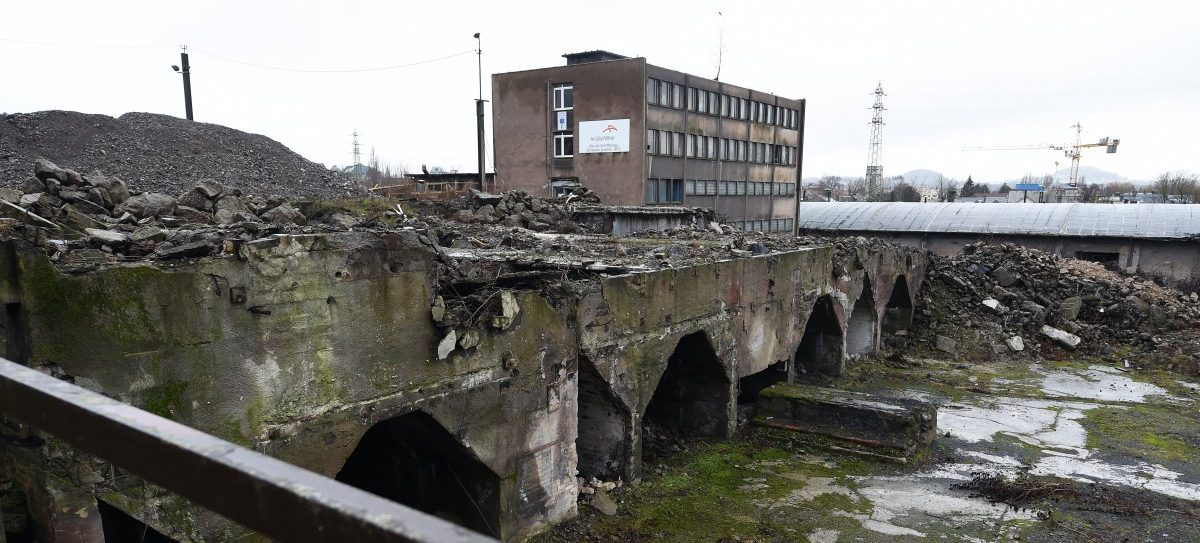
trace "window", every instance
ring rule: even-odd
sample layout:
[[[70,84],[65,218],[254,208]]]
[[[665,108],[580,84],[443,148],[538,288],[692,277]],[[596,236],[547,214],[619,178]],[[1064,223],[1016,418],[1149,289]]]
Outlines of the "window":
[[[708,137],[707,152],[707,158],[713,160],[717,159],[717,150],[718,138],[714,137]]]
[[[759,158],[759,162],[764,164],[769,162],[768,152],[768,148],[767,144],[763,143],[757,144],[759,148],[759,152],[758,156]]]
[[[719,104],[718,93],[709,91],[708,93],[709,97],[709,104],[708,113],[712,115],[717,115],[719,112]]]
[[[688,96],[687,109],[694,112],[697,108],[697,90],[694,88],[687,88],[688,93],[687,96]]]
[[[737,161],[746,161],[748,156],[748,146],[746,141],[737,141]]]
[[[646,138],[647,144],[647,150],[648,154],[658,154],[659,152],[658,130],[648,129]]]
[[[657,179],[647,179],[645,187],[645,200],[647,204],[664,203],[678,203],[683,201],[684,182],[681,180]]]
[[[720,115],[724,117],[729,117],[730,112],[730,108],[729,97],[723,94],[720,97],[720,108],[721,110]]]
[[[687,134],[686,153],[686,157],[696,157],[696,135],[692,134]]]
[[[698,112],[703,113],[707,111],[707,104],[708,92],[700,90],[696,92],[698,96],[697,109]]]
[[[686,180],[686,195],[696,195],[696,180]]]
[[[681,109],[684,107],[683,100],[683,85],[673,84],[672,87],[672,100],[671,107]]]
[[[726,138],[720,138],[720,160],[729,160],[729,140]]]
[[[750,108],[750,119],[753,123],[758,121],[758,115],[759,111],[758,102],[754,101],[751,101]]]
[[[704,136],[694,136],[696,139],[696,157],[702,159],[707,157],[707,144],[708,138]]]
[[[746,161],[752,162],[752,163],[757,161],[757,152],[758,146],[754,143],[749,143],[749,153]]]
[[[717,195],[717,183],[715,180],[705,181],[707,187],[706,194],[709,195]]]
[[[553,86],[553,105],[555,111],[568,110],[573,109],[573,84],[569,83],[557,84]]]
[[[669,106],[671,98],[671,88],[674,84],[667,82],[661,82],[659,90],[659,104],[665,106]]]
[[[719,181],[718,186],[718,191],[719,195],[727,195],[729,190],[729,183],[725,181]]]
[[[681,157],[683,156],[684,152],[683,134],[672,132],[671,135],[671,151],[672,156]]]
[[[749,113],[750,106],[750,101],[747,99],[740,99],[741,103],[741,120],[749,120],[750,111]]]
[[[573,156],[573,139],[574,137],[572,133],[554,133],[554,157],[559,158],[568,158]]]
[[[646,83],[646,92],[647,102],[650,104],[657,104],[658,92],[658,80],[651,78],[647,78]]]
[[[778,112],[778,106],[768,106],[768,124],[776,124]]]

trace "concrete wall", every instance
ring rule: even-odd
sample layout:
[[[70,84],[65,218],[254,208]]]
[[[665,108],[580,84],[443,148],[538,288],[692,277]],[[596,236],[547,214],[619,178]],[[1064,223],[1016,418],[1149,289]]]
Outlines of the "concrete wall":
[[[843,254],[824,246],[659,271],[573,281],[570,295],[544,296],[534,289],[516,292],[520,313],[508,330],[479,326],[480,344],[438,358],[435,348],[443,333],[429,312],[437,291],[438,260],[413,232],[272,237],[243,245],[228,256],[178,264],[130,264],[74,276],[62,275],[41,252],[8,245],[2,252],[0,294],[19,317],[28,340],[15,346],[29,363],[126,402],[331,477],[337,474],[367,431],[377,423],[418,410],[428,414],[499,482],[499,537],[515,541],[576,513],[577,467],[632,481],[640,478],[642,419],[666,379],[690,374],[688,365],[702,358],[709,375],[694,429],[723,437],[734,432],[739,380],[783,361],[796,374],[795,357],[817,300],[832,300],[833,374],[844,365],[846,323],[860,320],[867,297],[871,344],[858,347],[865,354],[877,348],[880,319],[898,279],[915,295],[926,265],[920,252],[860,249]],[[143,484],[105,463],[49,440],[44,448],[0,444],[0,478],[21,481],[41,524],[64,534],[56,542],[96,528],[99,516],[53,516],[63,505],[90,512],[101,499],[181,541],[227,541],[247,537],[242,528],[194,507],[178,496]],[[670,362],[684,338],[710,354]],[[663,409],[687,409],[677,401]]]
[[[575,510],[574,446],[576,345],[573,320],[533,292],[519,294],[519,321],[506,332],[484,327],[478,348],[454,351],[446,360],[438,360],[435,348],[441,336],[429,314],[435,292],[433,255],[409,232],[395,235],[281,236],[244,245],[237,255],[166,268],[136,263],[78,276],[63,276],[37,251],[19,251],[17,286],[30,337],[29,363],[34,366],[51,365],[83,386],[331,477],[337,474],[364,433],[376,422],[419,409],[431,415],[501,479],[502,537],[515,540],[546,522],[571,517]],[[164,532],[183,540],[224,540],[239,537],[240,527],[192,513],[182,499],[155,506],[139,503],[143,487],[124,488],[118,485],[97,493]]]

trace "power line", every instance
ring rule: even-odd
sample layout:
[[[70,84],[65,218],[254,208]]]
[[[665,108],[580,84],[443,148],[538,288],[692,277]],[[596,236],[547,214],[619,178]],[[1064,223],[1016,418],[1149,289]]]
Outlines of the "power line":
[[[190,51],[228,62],[268,70],[301,73],[353,73],[392,70],[416,66],[440,61],[475,53],[474,49],[439,57],[402,64],[363,68],[337,69],[315,69],[283,67],[260,64],[236,59],[197,49],[192,47]],[[173,48],[177,45],[110,45],[57,43],[5,38],[0,38],[0,41],[31,45],[91,49],[154,49]]]
[[[441,57],[404,64],[366,68],[348,69],[311,69],[289,68],[265,65],[230,58],[193,48],[192,50],[201,54],[221,60],[262,69],[301,73],[352,73],[380,71],[405,68],[445,60],[468,54],[475,54],[474,49],[456,53]]]

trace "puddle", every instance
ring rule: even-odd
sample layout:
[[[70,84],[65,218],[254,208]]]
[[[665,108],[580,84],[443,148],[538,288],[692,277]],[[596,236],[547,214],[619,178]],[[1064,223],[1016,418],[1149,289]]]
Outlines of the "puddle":
[[[1160,396],[1171,398],[1167,390],[1153,384],[1135,381],[1119,370],[1110,367],[1094,365],[1085,370],[1063,371],[1042,371],[1035,365],[1034,370],[1045,374],[1041,384],[1042,391],[1051,397],[1064,397],[1109,402],[1144,403],[1148,396]]]
[[[963,403],[951,403],[940,407],[938,415],[938,429],[939,433],[971,443],[986,441],[991,442],[997,434],[1009,435],[1031,445],[1039,447],[1071,451],[1084,458],[1089,454],[1086,448],[1087,432],[1078,421],[1085,417],[1084,411],[1098,407],[1098,404],[1012,398],[997,398],[988,405],[975,405]]]

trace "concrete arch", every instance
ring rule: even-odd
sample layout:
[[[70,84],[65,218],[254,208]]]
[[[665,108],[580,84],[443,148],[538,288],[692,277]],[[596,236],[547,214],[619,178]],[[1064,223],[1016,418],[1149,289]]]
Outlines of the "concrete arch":
[[[443,518],[484,534],[501,537],[500,478],[429,414],[421,411],[414,411],[378,422],[364,434],[335,479],[388,499]]]
[[[733,428],[735,408],[729,374],[704,330],[682,336],[671,354],[642,417],[643,456],[646,452],[646,441],[657,436],[686,436],[729,437]]]
[[[579,360],[577,412],[578,419],[576,440],[577,464],[579,475],[585,478],[595,477],[605,480],[613,480],[626,474],[628,459],[631,454],[629,437],[632,424],[630,411],[619,398],[587,357],[581,356]]]
[[[880,325],[878,311],[873,291],[873,286],[868,275],[864,273],[862,292],[853,306],[847,320],[845,337],[847,355],[872,355],[877,352]]]
[[[818,298],[807,320],[803,335],[795,353],[793,370],[795,374],[818,374],[834,376],[840,375],[844,369],[845,337],[833,304],[836,303],[831,295],[825,295]]]
[[[896,279],[884,309],[881,328],[883,334],[893,334],[900,330],[907,330],[912,324],[915,304],[906,275],[899,275]]]

